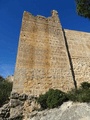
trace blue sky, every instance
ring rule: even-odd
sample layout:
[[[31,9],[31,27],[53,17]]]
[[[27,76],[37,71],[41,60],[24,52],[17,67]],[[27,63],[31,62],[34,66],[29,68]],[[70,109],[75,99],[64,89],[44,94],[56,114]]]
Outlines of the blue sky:
[[[14,74],[14,70],[15,66],[16,58],[18,44],[20,29],[21,25],[22,17],[23,12],[26,11],[30,12],[34,15],[42,15],[47,17],[51,15],[51,10],[55,9],[56,11],[57,9],[60,19],[61,23],[63,27],[64,28],[68,29],[81,31],[90,32],[90,20],[84,18],[77,15],[76,10],[75,4],[75,0],[0,0],[0,75],[2,75],[4,77]]]

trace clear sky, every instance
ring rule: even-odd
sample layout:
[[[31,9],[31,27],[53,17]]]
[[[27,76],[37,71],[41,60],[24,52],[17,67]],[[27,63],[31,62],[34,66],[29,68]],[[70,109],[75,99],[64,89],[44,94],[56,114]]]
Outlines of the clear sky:
[[[74,30],[89,32],[90,32],[90,20],[84,18],[77,15],[76,10],[75,4],[75,0],[0,0],[0,75],[2,75],[4,77],[14,74],[14,70],[15,66],[16,58],[18,44],[20,29],[21,25],[22,15],[24,11],[27,11],[33,14],[34,15],[42,15],[47,17],[51,15],[51,10],[55,9],[56,11],[57,9],[60,19],[61,23],[63,28]]]

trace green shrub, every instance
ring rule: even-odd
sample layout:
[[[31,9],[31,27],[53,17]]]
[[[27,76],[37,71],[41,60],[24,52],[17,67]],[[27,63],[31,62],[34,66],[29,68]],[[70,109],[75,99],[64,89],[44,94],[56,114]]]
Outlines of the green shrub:
[[[81,102],[90,102],[90,89],[81,89],[81,92],[78,96],[78,101]]]
[[[75,102],[76,100],[77,102],[77,93],[75,89],[73,89],[67,93],[67,98],[70,100]]]
[[[83,92],[83,90],[79,88],[79,89],[76,90],[74,89],[68,92],[67,95],[68,99],[74,102],[82,102],[82,98],[84,90]]]
[[[81,83],[81,88],[84,89],[90,89],[90,83],[86,82],[82,82],[84,83]]]
[[[47,94],[43,94],[45,95],[40,95],[38,99],[37,100],[39,104],[40,102],[41,107],[44,109],[48,108],[47,107],[47,102],[46,104],[47,98]]]
[[[0,81],[1,83],[4,79],[1,75],[0,77]]]
[[[12,88],[12,83],[9,82],[3,79],[4,80],[0,81],[0,106],[2,106],[5,102],[9,100],[9,98]]]
[[[38,99],[38,101],[43,109],[48,108],[54,108],[59,106],[64,102],[67,100],[66,94],[65,93],[61,91],[56,89],[56,90],[51,89],[43,95],[40,95]]]
[[[74,89],[68,92],[67,95],[68,99],[75,102],[90,102],[90,88],[89,90],[90,86],[89,87],[90,83],[84,82],[82,84],[81,82],[81,87],[76,90]]]

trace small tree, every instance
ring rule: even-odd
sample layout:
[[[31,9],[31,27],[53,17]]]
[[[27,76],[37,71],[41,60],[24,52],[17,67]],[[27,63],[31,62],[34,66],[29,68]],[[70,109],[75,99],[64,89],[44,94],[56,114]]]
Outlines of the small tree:
[[[89,18],[90,20],[90,0],[75,0],[76,2],[76,7],[78,15],[82,16],[86,18]]]

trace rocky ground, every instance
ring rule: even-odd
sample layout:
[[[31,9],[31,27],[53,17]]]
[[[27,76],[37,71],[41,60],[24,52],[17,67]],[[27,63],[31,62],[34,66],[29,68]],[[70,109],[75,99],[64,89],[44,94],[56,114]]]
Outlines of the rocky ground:
[[[90,120],[90,103],[86,104],[88,103],[74,103],[70,101],[65,103],[61,106],[61,107],[49,110],[47,110],[39,112],[35,112],[31,113],[31,114],[27,120]]]
[[[74,103],[71,101],[66,102],[61,105],[60,107],[52,109],[48,109],[40,111],[40,107],[41,106],[38,106],[35,100],[36,99],[30,96],[16,94],[12,94],[11,99],[9,103],[4,105],[4,106],[0,108],[0,120],[90,120],[90,103]],[[39,109],[37,109],[38,107]]]
[[[40,106],[37,102],[36,97],[32,96],[28,96],[25,94],[20,94],[20,95],[17,93],[11,93],[10,100],[7,104],[3,105],[0,109],[0,120],[23,120],[23,118],[27,118],[28,115],[33,111],[40,109]]]

